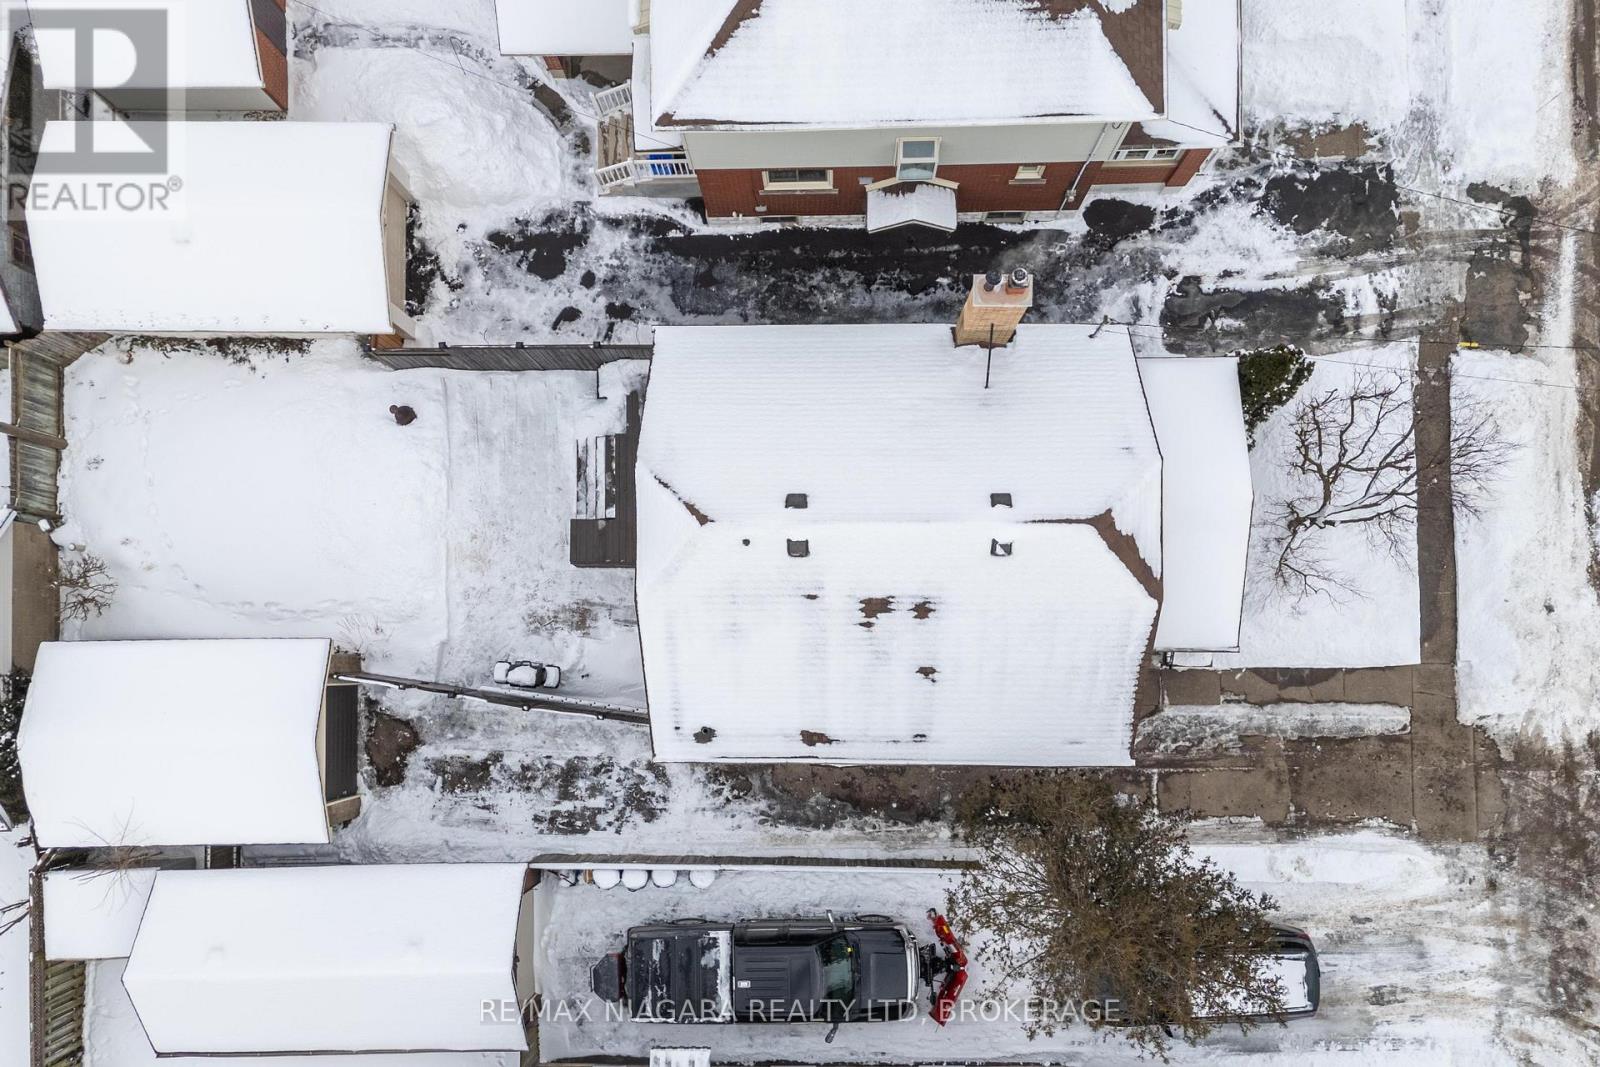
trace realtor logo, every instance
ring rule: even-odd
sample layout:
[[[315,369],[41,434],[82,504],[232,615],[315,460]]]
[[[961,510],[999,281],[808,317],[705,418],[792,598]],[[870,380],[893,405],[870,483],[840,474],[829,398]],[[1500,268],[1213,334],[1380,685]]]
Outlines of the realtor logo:
[[[70,88],[83,95],[116,93],[143,111],[170,112],[173,95],[168,13],[165,9],[72,7],[63,9],[36,5],[29,20],[41,55],[48,51],[63,60],[70,59],[74,85]],[[120,176],[166,174],[169,167],[169,130],[166,122],[140,122],[136,127],[117,122],[73,122],[71,138],[52,137],[39,147],[34,174],[115,174]]]

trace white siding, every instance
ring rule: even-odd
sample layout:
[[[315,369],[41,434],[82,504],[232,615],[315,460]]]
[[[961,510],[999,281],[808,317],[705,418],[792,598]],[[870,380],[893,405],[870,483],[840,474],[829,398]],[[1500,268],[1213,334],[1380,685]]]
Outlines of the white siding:
[[[1125,124],[1114,124],[1102,140],[1100,135],[1105,123],[1044,123],[1001,126],[903,127],[833,130],[766,131],[686,130],[686,149],[697,170],[809,166],[854,167],[893,167],[897,139],[901,137],[940,138],[940,165],[1079,161],[1088,159],[1100,141],[1096,158],[1104,159],[1121,138]]]

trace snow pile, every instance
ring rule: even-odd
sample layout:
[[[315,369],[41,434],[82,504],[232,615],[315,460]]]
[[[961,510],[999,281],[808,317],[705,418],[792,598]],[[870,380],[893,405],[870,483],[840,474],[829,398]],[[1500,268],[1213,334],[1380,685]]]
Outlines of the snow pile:
[[[295,118],[392,123],[395,128],[394,151],[431,234],[449,234],[462,219],[478,232],[520,210],[573,194],[565,184],[561,141],[547,117],[535,108],[531,91],[521,86],[508,70],[480,59],[477,52],[449,49],[441,56],[428,41],[420,41],[401,47],[321,47],[293,65],[293,105]]]
[[[1159,62],[1151,72],[1151,55],[1120,56],[1101,20],[1119,19],[1125,33],[1162,39],[1165,6],[1155,0],[1131,3],[1121,12],[1082,10],[1062,15],[1044,14],[1025,5],[974,0],[869,0],[863,3],[818,5],[801,0],[766,0],[753,10],[724,0],[714,4],[661,3],[651,13],[655,108],[679,122],[845,126],[1099,116],[1121,119],[1152,117],[1163,108]],[[1143,81],[1129,70],[1129,62],[1142,64]],[[993,80],[997,71],[1006,71],[1003,87]]]
[[[1317,551],[1344,585],[1325,594],[1297,598],[1275,583],[1271,571],[1277,529],[1275,504],[1300,488],[1293,471],[1292,400],[1257,428],[1251,462],[1256,504],[1239,652],[1215,656],[1217,668],[1266,667],[1358,667],[1416,663],[1420,654],[1419,598],[1413,539],[1404,558],[1398,559],[1358,524],[1318,532]],[[1315,360],[1315,370],[1298,396],[1347,386],[1360,375],[1398,376],[1399,388],[1409,395],[1414,345],[1398,344],[1377,348],[1348,350]]]
[[[1371,705],[1340,703],[1281,703],[1264,706],[1231,703],[1220,705],[1172,705],[1138,723],[1136,747],[1141,753],[1183,755],[1244,752],[1243,739],[1250,736],[1283,739],[1358,737],[1408,732],[1410,723],[1410,708],[1379,704]]]

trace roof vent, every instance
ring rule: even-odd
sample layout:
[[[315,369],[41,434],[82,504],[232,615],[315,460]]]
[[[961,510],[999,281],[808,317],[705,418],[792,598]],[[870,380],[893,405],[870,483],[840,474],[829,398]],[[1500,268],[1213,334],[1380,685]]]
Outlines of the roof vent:
[[[1009,493],[990,493],[990,503],[991,507],[1004,507],[1009,508],[1013,506],[1012,495]]]
[[[808,496],[804,493],[790,493],[785,495],[785,501],[784,506],[788,509],[804,509],[808,508]]]
[[[787,539],[787,555],[794,558],[808,557],[809,553],[809,544],[808,540],[803,540]]]
[[[994,538],[991,542],[991,555],[997,557],[1010,557],[1013,553],[1013,542],[1001,542]]]

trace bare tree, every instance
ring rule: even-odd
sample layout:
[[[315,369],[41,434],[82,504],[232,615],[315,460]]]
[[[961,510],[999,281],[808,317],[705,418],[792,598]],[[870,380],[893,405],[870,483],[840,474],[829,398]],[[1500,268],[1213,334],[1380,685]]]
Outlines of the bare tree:
[[[53,584],[60,597],[62,619],[85,621],[92,617],[99,617],[110,605],[118,587],[115,579],[110,576],[108,566],[104,560],[92,554],[86,553],[80,557],[62,562]]]
[[[1348,385],[1315,392],[1297,402],[1290,414],[1292,449],[1290,464],[1297,487],[1274,505],[1273,577],[1297,598],[1347,588],[1348,579],[1322,550],[1320,533],[1341,526],[1357,526],[1398,558],[1408,558],[1416,521],[1419,483],[1448,476],[1457,508],[1474,515],[1510,450],[1491,411],[1469,401],[1455,404],[1448,452],[1418,457],[1410,387],[1398,373],[1380,371],[1359,373]]]

